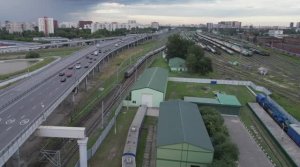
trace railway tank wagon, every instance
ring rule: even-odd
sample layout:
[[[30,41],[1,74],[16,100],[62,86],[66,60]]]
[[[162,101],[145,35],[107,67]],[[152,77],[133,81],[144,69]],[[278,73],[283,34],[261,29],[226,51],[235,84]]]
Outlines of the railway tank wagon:
[[[147,107],[145,106],[140,106],[136,114],[128,132],[128,134],[122,157],[122,167],[136,167],[136,156],[138,141],[141,127],[147,110]]]
[[[289,114],[278,104],[270,97],[263,94],[259,94],[256,96],[256,100],[258,104],[264,108],[279,126],[281,126],[291,139],[300,147],[300,122]]]

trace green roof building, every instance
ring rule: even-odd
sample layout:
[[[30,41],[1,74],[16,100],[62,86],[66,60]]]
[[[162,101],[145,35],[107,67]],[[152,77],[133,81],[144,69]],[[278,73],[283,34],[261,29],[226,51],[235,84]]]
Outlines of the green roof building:
[[[204,123],[201,115],[196,104],[191,103],[180,100],[171,101],[163,102],[160,104],[157,134],[157,146],[156,167],[204,167],[211,163],[213,159],[214,149]]]
[[[173,71],[187,71],[186,62],[184,59],[176,57],[169,59],[169,66],[172,72]]]
[[[199,105],[200,106],[212,106],[218,110],[221,114],[230,115],[239,115],[241,106],[242,106],[239,101],[235,96],[231,95],[224,94],[218,93],[216,97],[217,98],[208,98],[190,97],[184,97],[184,101],[191,102]]]
[[[149,107],[159,107],[160,102],[164,101],[167,87],[168,77],[168,71],[162,68],[156,67],[152,68],[150,68],[145,70],[134,85],[131,91],[131,106],[147,105]]]

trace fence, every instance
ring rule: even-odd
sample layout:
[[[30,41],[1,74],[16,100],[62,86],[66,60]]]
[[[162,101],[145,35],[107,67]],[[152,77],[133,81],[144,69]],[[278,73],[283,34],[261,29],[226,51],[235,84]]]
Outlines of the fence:
[[[170,77],[169,76],[168,81],[179,82],[197,83],[208,84],[213,84],[230,85],[236,85],[245,86],[249,86],[253,89],[257,91],[265,93],[266,95],[270,95],[271,93],[271,91],[270,91],[264,87],[260,86],[258,86],[251,81],[247,81],[233,80],[225,80],[209,79],[191,78],[184,78],[174,77]]]
[[[104,130],[99,137],[95,143],[92,147],[93,148],[88,149],[87,152],[87,156],[88,156],[87,158],[88,160],[92,158],[95,154],[97,150],[98,150],[102,143],[109,133],[112,127],[114,126],[116,119],[120,112],[123,105],[122,104],[121,102],[118,107],[115,111],[115,115],[114,116],[111,120],[107,125]],[[79,160],[78,160],[75,166],[76,167],[80,167],[80,165]]]

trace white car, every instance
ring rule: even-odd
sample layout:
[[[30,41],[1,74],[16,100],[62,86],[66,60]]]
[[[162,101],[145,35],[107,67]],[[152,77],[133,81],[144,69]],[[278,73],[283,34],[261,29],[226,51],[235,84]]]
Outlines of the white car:
[[[78,63],[75,67],[76,69],[80,69],[81,67],[80,63],[79,65]]]

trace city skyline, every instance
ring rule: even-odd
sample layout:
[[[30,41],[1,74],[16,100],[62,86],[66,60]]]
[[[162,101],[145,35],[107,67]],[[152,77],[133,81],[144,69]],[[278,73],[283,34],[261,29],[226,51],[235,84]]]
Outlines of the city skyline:
[[[146,0],[140,1],[119,0],[111,1],[100,1],[92,0],[83,2],[78,0],[28,0],[25,2],[19,0],[7,1],[1,0],[0,13],[0,18],[1,22],[6,20],[23,21],[37,21],[38,17],[48,16],[60,21],[67,21],[90,20],[97,22],[107,21],[110,22],[122,22],[133,19],[142,24],[148,23],[156,20],[162,24],[170,24],[174,25],[183,24],[203,24],[207,22],[212,22],[216,23],[225,20],[235,20],[243,22],[243,25],[247,25],[264,26],[268,25],[273,26],[288,26],[290,22],[298,22],[300,18],[298,13],[300,6],[296,0],[291,0],[276,2],[268,0],[245,2],[241,0],[204,0],[198,1],[190,0],[186,1],[180,0],[172,1],[150,1]],[[11,11],[14,8],[19,11],[12,13]]]

